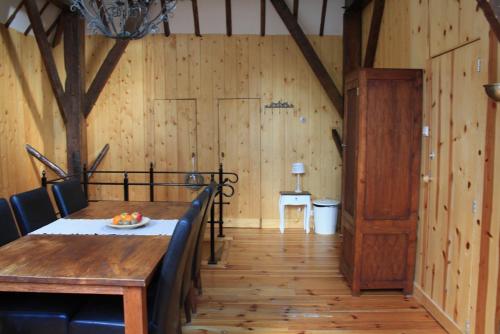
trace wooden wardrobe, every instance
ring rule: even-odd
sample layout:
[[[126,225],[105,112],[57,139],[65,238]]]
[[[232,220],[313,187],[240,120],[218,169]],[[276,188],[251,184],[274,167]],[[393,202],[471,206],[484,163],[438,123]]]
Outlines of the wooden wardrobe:
[[[419,178],[421,147],[422,83],[422,71],[406,69],[361,69],[347,76],[345,84],[345,112],[344,123],[342,231],[343,235],[343,251],[341,265],[341,270],[350,284],[354,295],[359,295],[361,289],[403,289],[406,294],[412,293],[416,252],[416,233],[419,193]]]

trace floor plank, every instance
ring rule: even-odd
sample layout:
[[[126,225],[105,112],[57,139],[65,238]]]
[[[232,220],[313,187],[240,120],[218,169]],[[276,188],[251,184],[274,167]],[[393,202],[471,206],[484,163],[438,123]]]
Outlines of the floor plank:
[[[204,294],[199,297],[198,313],[194,315],[192,323],[184,326],[183,334],[218,334],[239,333],[300,334],[352,333],[369,334],[429,334],[445,332],[426,310],[412,298],[408,298],[398,291],[375,291],[363,293],[362,297],[352,297],[346,282],[339,271],[341,236],[329,236],[307,235],[301,230],[287,229],[283,236],[277,230],[265,229],[225,229],[226,237],[224,255],[224,263],[215,267],[204,266],[202,271]]]

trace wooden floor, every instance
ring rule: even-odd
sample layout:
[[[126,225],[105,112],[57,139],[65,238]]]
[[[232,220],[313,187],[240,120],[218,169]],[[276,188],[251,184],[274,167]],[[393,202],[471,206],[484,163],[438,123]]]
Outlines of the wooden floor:
[[[225,234],[233,241],[227,241],[223,258],[224,266],[203,269],[204,294],[200,298],[199,309],[191,324],[183,327],[183,333],[267,333],[274,334],[285,333],[308,334],[331,333],[398,333],[415,334],[446,333],[436,322],[413,298],[406,298],[399,292],[377,292],[365,293],[360,297],[352,297],[345,281],[339,271],[340,238],[333,236],[306,235],[302,230],[286,230],[283,236],[276,230],[240,229],[226,229]]]

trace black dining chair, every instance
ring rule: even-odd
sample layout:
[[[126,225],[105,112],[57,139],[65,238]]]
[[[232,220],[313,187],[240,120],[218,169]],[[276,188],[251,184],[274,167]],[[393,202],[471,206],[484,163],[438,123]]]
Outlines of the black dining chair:
[[[19,238],[20,236],[18,229],[8,203],[3,197],[0,201],[0,247],[15,240]]]
[[[189,240],[194,232],[193,223],[199,214],[199,208],[192,206],[184,216],[178,221],[160,268],[157,285],[150,284],[150,288],[156,289],[155,293],[151,294],[155,298],[148,298],[148,306],[149,334],[182,333],[180,318],[179,300],[181,296],[181,291],[185,264],[187,260]],[[69,334],[121,334],[125,333],[122,298],[109,296],[96,296],[86,304],[74,315],[70,322],[69,329]]]
[[[65,217],[88,206],[88,202],[84,192],[83,191],[80,182],[77,178],[73,178],[54,184],[52,188],[53,195],[60,213],[61,217]]]
[[[211,208],[213,204],[215,188],[217,184],[213,183],[207,186],[201,195],[205,198],[201,199],[205,202],[205,206],[203,212],[203,216],[202,221],[198,235],[193,260],[192,278],[194,287],[197,289],[198,294],[202,294],[201,266],[202,253],[206,227],[209,217]],[[196,312],[196,300],[194,300],[192,309],[195,314]]]
[[[192,203],[192,207],[197,207],[199,212],[193,223],[194,232],[193,232],[188,244],[188,253],[187,260],[185,264],[181,298],[180,301],[180,307],[184,309],[185,316],[187,324],[191,322],[191,314],[194,309],[195,302],[195,297],[192,278],[192,272],[193,266],[192,264],[195,252],[199,232],[203,217],[203,210],[206,199],[203,190]]]
[[[33,190],[14,195],[9,199],[17,221],[19,225],[20,231],[23,236],[52,222],[57,220],[56,214],[53,207],[46,189],[44,188],[38,188]]]
[[[76,295],[33,293],[24,293],[0,293],[0,334],[68,334],[69,319],[77,310],[80,304],[80,298]]]

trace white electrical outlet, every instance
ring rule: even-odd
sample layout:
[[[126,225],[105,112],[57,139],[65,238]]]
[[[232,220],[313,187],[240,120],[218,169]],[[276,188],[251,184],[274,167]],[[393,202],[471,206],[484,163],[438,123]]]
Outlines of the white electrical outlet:
[[[430,135],[430,130],[429,126],[424,126],[422,130],[422,133],[424,137],[429,137]]]

